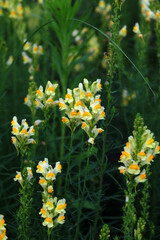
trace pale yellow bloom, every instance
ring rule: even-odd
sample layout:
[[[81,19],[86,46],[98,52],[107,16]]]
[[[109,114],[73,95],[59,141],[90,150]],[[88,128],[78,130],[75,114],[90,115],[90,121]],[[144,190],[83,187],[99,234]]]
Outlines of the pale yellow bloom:
[[[127,26],[125,24],[119,32],[119,35],[122,37],[126,37],[127,33]]]

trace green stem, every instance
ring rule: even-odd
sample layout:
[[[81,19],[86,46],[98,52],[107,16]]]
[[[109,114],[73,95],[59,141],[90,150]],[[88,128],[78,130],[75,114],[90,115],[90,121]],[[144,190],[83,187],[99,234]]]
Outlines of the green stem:
[[[97,210],[94,223],[93,232],[93,237],[91,238],[95,239],[95,235],[97,230],[97,225],[100,213],[100,205],[102,193],[103,175],[104,177],[105,170],[106,168],[104,160],[105,160],[106,144],[107,129],[106,131],[105,129],[105,134],[103,136],[103,141],[102,154],[100,166],[100,178],[99,182],[98,195],[97,206]]]
[[[88,151],[88,155],[87,162],[85,170],[85,174],[83,186],[81,199],[80,197],[79,201],[78,216],[77,224],[76,233],[74,239],[74,240],[78,240],[79,235],[79,231],[80,219],[82,211],[83,204],[85,192],[86,184],[88,173],[89,166],[90,154],[91,148],[89,144]]]
[[[67,163],[67,171],[65,179],[65,195],[66,197],[66,193],[68,186],[68,180],[69,176],[70,164],[72,149],[73,139],[73,133],[71,130],[70,144],[69,153],[69,157]]]
[[[51,233],[49,227],[48,230],[48,240],[50,240]]]

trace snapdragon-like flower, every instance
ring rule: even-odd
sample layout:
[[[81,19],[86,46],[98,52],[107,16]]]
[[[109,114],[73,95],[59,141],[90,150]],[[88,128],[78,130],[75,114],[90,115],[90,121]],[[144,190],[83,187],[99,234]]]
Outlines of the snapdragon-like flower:
[[[53,107],[57,105],[58,103],[57,99],[56,101],[55,98],[56,94],[56,90],[58,86],[58,84],[54,84],[49,81],[48,81],[44,90],[42,86],[38,87],[40,88],[36,91],[36,98],[35,100],[36,108],[42,108],[40,109],[46,108]]]
[[[79,88],[74,88],[73,90],[69,89],[67,89],[67,93],[65,97],[65,100],[61,98],[59,100],[59,106],[60,110],[64,110],[67,117],[63,117],[62,120],[73,132],[80,123],[82,124],[82,128],[87,134],[89,138],[88,142],[92,144],[94,144],[94,140],[98,134],[102,132],[104,130],[101,128],[97,128],[97,125],[98,121],[104,119],[105,115],[104,108],[105,107],[101,106],[101,102],[100,95],[97,95],[97,92],[101,91],[102,85],[101,86],[101,81],[102,80],[98,79],[92,83],[90,82],[86,79],[84,79],[83,84],[81,82],[78,87]]]
[[[43,189],[42,197],[43,199],[43,205],[39,213],[43,219],[44,219],[42,224],[43,226],[47,226],[47,228],[52,230],[55,227],[59,224],[63,224],[65,222],[65,218],[66,200],[64,199],[57,200],[57,199],[58,198],[53,196],[54,191],[53,187],[53,183],[56,179],[56,175],[61,172],[62,167],[60,163],[61,162],[56,162],[54,169],[50,164],[49,166],[48,160],[46,157],[43,161],[39,161],[36,172],[42,174],[42,178],[40,176],[39,183]]]
[[[35,131],[33,126],[29,127],[28,124],[25,119],[22,120],[21,125],[18,123],[17,118],[18,117],[14,116],[12,122],[11,120],[12,132],[13,136],[11,138],[12,142],[15,146],[18,150],[18,148],[22,149],[23,148],[29,144],[35,144],[35,140],[33,138],[34,134],[35,136]]]
[[[136,33],[139,38],[142,38],[143,36],[140,30],[139,23],[136,23],[133,28],[133,32]]]
[[[127,33],[127,26],[125,24],[122,28],[121,30],[120,28],[119,35],[122,37],[126,37]]]
[[[131,179],[131,177],[138,183],[145,182],[147,178],[147,174],[146,169],[148,165],[150,165],[153,160],[155,156],[155,155],[160,153],[160,148],[159,143],[155,140],[154,135],[147,127],[142,125],[138,128],[142,130],[137,130],[137,129],[133,131],[133,136],[129,137],[125,147],[124,148],[120,157],[120,163],[123,163],[123,165],[119,167],[120,174],[121,173],[125,175]],[[141,134],[138,133],[138,131],[141,131]]]
[[[24,182],[23,177],[21,173],[21,172],[16,171],[16,176],[14,177],[14,181],[18,181],[19,182],[22,187],[23,185],[23,180]],[[27,178],[28,182],[31,182],[31,180],[33,177],[33,173],[31,167],[28,167],[26,168],[27,172]]]
[[[6,226],[4,218],[4,216],[0,214],[0,239],[5,240],[9,238],[6,236],[6,227],[4,226]]]

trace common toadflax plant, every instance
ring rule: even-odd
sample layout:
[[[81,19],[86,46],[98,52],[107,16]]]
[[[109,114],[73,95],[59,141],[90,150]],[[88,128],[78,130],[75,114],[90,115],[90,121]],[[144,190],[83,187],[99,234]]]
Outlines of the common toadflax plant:
[[[143,120],[139,114],[137,114],[134,124],[134,128],[133,135],[129,137],[125,147],[120,157],[120,163],[124,165],[119,166],[120,173],[124,175],[126,179],[126,184],[127,188],[125,191],[126,204],[125,202],[123,221],[124,221],[123,226],[124,239],[144,239],[144,234],[147,228],[153,226],[148,220],[149,215],[148,211],[149,207],[149,186],[148,179],[151,173],[150,170],[150,166],[154,159],[156,155],[160,153],[160,148],[159,144],[155,139],[154,134],[144,125]],[[137,195],[141,193],[136,190],[139,183],[144,184],[140,187],[142,187],[140,204],[141,206],[141,210],[139,214],[135,213],[137,212],[135,203]],[[137,223],[137,228],[135,227]]]
[[[97,127],[98,121],[104,119],[105,117],[104,107],[102,106],[101,105],[101,99],[99,94],[97,94],[102,88],[101,80],[99,79],[98,79],[92,83],[90,82],[86,79],[84,79],[82,84],[81,82],[78,87],[73,89],[74,90],[68,89],[67,90],[67,94],[65,95],[65,99],[60,98],[59,101],[59,106],[60,110],[64,110],[66,115],[66,117],[62,117],[62,122],[63,122],[70,128],[72,132],[74,132],[77,126],[81,124],[82,129],[87,133],[89,139],[88,140],[89,143],[94,144],[94,140],[97,136],[99,133],[103,132],[103,129]]]
[[[48,238],[49,238],[53,229],[59,224],[63,224],[65,221],[65,216],[66,201],[64,198],[59,200],[54,195],[53,183],[56,179],[56,175],[61,172],[62,167],[60,163],[61,162],[56,162],[54,169],[50,164],[49,166],[48,159],[46,158],[38,163],[36,172],[42,174],[42,178],[40,176],[39,183],[43,189],[42,196],[43,205],[39,213],[44,220],[42,224],[47,227],[48,231]]]

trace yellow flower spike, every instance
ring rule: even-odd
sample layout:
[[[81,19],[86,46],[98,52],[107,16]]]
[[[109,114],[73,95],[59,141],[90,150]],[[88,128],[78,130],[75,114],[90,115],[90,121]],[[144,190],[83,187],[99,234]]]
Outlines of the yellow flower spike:
[[[127,149],[128,148],[129,148],[130,143],[128,141],[126,144]]]

